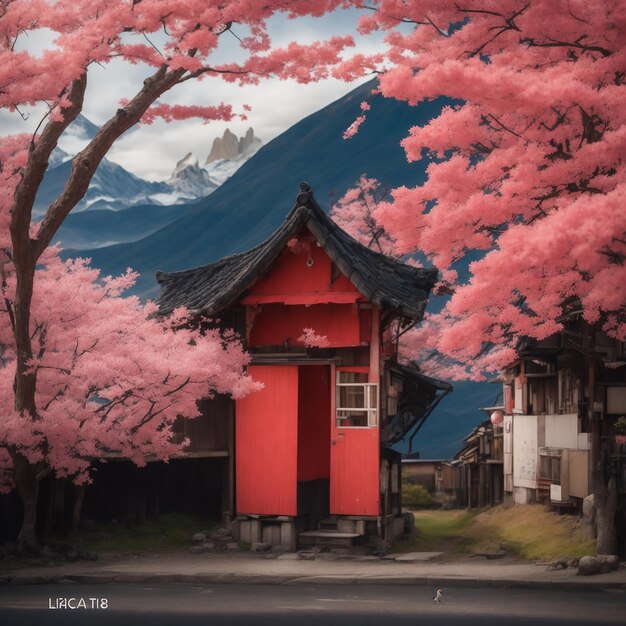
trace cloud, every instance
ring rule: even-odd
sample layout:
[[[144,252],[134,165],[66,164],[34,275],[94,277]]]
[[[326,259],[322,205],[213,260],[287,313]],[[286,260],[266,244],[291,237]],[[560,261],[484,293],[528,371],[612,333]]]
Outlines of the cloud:
[[[227,127],[240,137],[252,125],[256,135],[266,143],[300,120],[346,94],[369,77],[351,84],[331,79],[308,85],[274,79],[262,81],[260,85],[239,87],[217,78],[208,78],[202,81],[187,81],[164,96],[161,101],[171,104],[215,105],[221,102],[231,103],[236,113],[244,113],[244,103],[253,108],[246,114],[249,119],[206,123],[192,120],[167,124],[159,120],[150,126],[142,125],[135,127],[115,143],[107,156],[138,176],[151,180],[163,180],[169,177],[177,161],[190,151],[203,163],[216,136],[221,136]],[[147,67],[115,60],[105,65],[95,65],[90,68],[83,114],[95,124],[102,124],[114,114],[121,99],[131,97],[153,70]],[[273,44],[281,46],[293,40],[306,43],[349,32],[356,19],[356,11],[340,11],[323,17],[292,20],[280,15],[268,21]],[[16,113],[0,112],[0,135],[18,132],[33,132],[46,110],[42,107],[33,107],[24,112],[30,117],[25,121]],[[233,36],[226,38],[215,56],[215,63],[231,60],[237,53],[238,40]],[[355,38],[358,46],[352,51],[370,53],[382,49],[382,38]],[[68,139],[59,143],[65,150],[74,151],[79,145]],[[155,33],[150,39],[158,48],[163,42],[161,36]],[[43,36],[36,40],[38,51],[48,40]],[[245,30],[237,35],[245,36]]]

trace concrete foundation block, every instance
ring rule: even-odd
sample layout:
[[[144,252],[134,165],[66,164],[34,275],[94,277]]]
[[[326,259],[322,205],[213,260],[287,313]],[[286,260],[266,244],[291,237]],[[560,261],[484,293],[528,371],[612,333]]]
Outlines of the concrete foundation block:
[[[282,522],[280,528],[280,544],[288,549],[288,550],[295,551],[296,547],[296,541],[295,526],[293,521],[289,521],[287,522]]]
[[[356,521],[352,520],[342,519],[337,520],[337,531],[343,533],[352,533],[356,532]]]
[[[259,542],[263,541],[262,540],[262,523],[258,519],[254,519],[250,521],[250,538],[249,543]]]
[[[266,524],[262,530],[262,542],[270,545],[276,545],[281,543],[281,524]]]

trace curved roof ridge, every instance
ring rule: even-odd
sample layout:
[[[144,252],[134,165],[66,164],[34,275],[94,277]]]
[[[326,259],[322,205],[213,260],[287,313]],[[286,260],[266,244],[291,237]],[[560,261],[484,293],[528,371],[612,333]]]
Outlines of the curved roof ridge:
[[[382,307],[389,307],[401,315],[418,321],[422,317],[429,293],[436,281],[437,271],[433,269],[416,268],[368,248],[344,231],[320,208],[308,183],[301,183],[295,205],[288,214],[283,224],[264,241],[249,250],[226,257],[206,265],[171,273],[157,272],[157,280],[163,286],[157,301],[160,315],[170,314],[177,307],[184,306],[199,314],[213,315],[235,302],[256,279],[267,271],[280,254],[287,242],[305,226],[315,237],[336,266],[370,302]]]

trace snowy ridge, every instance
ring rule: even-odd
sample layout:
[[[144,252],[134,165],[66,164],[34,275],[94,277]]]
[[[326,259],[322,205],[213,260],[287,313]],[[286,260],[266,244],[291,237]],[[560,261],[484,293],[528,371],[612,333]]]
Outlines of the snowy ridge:
[[[74,209],[73,213],[98,210],[121,211],[140,204],[164,205],[187,204],[209,195],[238,170],[263,144],[255,135],[251,127],[241,139],[227,129],[222,138],[215,138],[210,156],[223,154],[224,158],[215,159],[205,168],[201,167],[197,158],[190,151],[177,163],[170,177],[167,181],[153,182],[139,178],[121,166],[107,159],[103,160],[95,173],[85,196]],[[97,133],[99,128],[81,115],[68,128],[61,141],[62,147],[57,147],[51,155],[48,171],[38,192],[33,211],[35,218],[41,218],[49,206],[61,192],[69,176],[73,156],[84,147]]]

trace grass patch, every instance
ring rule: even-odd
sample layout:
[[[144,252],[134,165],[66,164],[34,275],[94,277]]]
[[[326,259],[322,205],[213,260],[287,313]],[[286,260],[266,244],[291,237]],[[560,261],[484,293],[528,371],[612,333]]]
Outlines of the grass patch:
[[[88,531],[79,531],[62,538],[64,542],[71,543],[86,549],[100,553],[172,552],[190,548],[192,535],[197,532],[212,529],[218,524],[214,521],[202,520],[193,516],[178,513],[164,514],[158,518],[147,520],[127,526],[122,524],[98,524],[94,530]]]
[[[503,550],[510,554],[531,560],[551,561],[564,556],[578,557],[595,553],[595,540],[584,537],[578,528],[578,518],[571,516],[563,516],[546,511],[542,505],[519,505],[508,507],[499,506],[480,512],[471,512],[454,510],[414,511],[417,533],[410,540],[396,542],[392,552],[425,551],[437,551],[451,553],[495,552]]]
[[[478,513],[456,510],[423,510],[414,512],[416,529],[416,534],[409,539],[396,542],[390,552],[426,551],[449,552],[462,552],[466,542],[463,533],[468,524],[476,517]]]
[[[577,517],[549,512],[541,505],[517,505],[509,507],[496,507],[482,513],[465,529],[465,534],[472,546],[472,551],[485,552],[501,549],[527,559],[550,561],[565,556],[580,557],[589,554],[595,554],[595,540],[585,537],[579,530]]]
[[[31,565],[28,561],[23,559],[19,559],[13,556],[8,556],[0,559],[0,573],[4,574],[10,572],[21,569],[30,565]]]
[[[187,551],[192,544],[191,539],[193,534],[202,531],[210,531],[218,526],[218,522],[180,513],[170,513],[159,517],[128,525],[115,523],[103,524],[96,524],[92,529],[73,532],[67,535],[46,537],[40,544],[53,547],[57,544],[70,544],[103,555],[109,555],[149,553],[162,553]],[[28,557],[8,556],[0,559],[0,573],[11,571],[40,564],[43,557]]]

